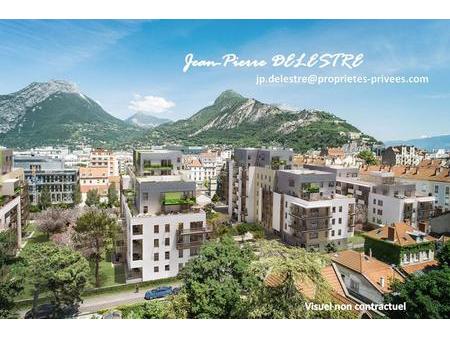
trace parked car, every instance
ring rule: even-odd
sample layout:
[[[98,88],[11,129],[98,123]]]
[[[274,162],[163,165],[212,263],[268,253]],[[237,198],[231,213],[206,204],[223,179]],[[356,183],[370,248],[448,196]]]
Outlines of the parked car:
[[[150,290],[145,293],[145,299],[148,300],[160,298],[162,298],[171,294],[172,294],[173,290],[171,286],[163,286],[155,289]]]
[[[51,304],[42,304],[37,307],[35,311],[29,310],[25,315],[24,319],[50,319],[55,318],[59,319],[66,318],[75,318],[78,314],[78,306],[72,305],[65,306],[60,310],[58,314],[55,313],[55,305]]]

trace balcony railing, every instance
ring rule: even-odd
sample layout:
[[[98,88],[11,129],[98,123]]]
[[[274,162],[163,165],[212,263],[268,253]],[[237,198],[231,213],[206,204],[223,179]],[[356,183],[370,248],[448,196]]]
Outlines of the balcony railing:
[[[205,240],[200,240],[185,242],[177,242],[177,249],[185,249],[194,247],[198,247],[202,245],[206,242],[206,238]]]
[[[178,235],[182,236],[194,234],[203,234],[210,233],[213,231],[212,228],[206,227],[200,227],[202,228],[198,228],[188,229],[178,230]]]

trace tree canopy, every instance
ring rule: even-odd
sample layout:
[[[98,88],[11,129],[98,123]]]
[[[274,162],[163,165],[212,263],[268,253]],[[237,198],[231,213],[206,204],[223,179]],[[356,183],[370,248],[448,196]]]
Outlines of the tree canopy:
[[[363,150],[359,153],[358,153],[357,157],[364,160],[366,164],[370,165],[374,165],[378,164],[378,162],[373,152],[369,150]]]
[[[99,206],[100,204],[100,196],[98,193],[97,189],[92,189],[94,190],[89,190],[86,195],[86,199],[85,204],[90,207],[93,206]]]
[[[28,279],[34,287],[35,301],[32,308],[35,309],[37,304],[36,302],[40,293],[48,291],[51,295],[51,303],[55,305],[55,310],[54,317],[57,318],[62,314],[60,312],[64,306],[78,304],[81,300],[81,294],[87,283],[90,271],[88,262],[81,254],[67,247],[58,246],[52,243],[41,243],[39,244],[26,246],[22,254],[25,264],[25,274],[24,278]]]
[[[387,314],[392,318],[404,318],[419,319],[426,318],[430,319],[449,318],[450,310],[450,267],[444,266],[440,269],[434,270],[418,275],[412,275],[403,283],[395,282],[392,286],[393,292],[389,294],[385,297],[385,301],[389,303],[400,304],[406,303],[406,311],[393,311]]]
[[[95,264],[95,271],[96,287],[100,287],[99,269],[99,265],[102,258],[106,251],[113,249],[114,241],[119,230],[116,218],[103,209],[92,208],[88,208],[78,219],[74,228],[74,242],[76,247],[82,251],[85,256],[92,260]]]

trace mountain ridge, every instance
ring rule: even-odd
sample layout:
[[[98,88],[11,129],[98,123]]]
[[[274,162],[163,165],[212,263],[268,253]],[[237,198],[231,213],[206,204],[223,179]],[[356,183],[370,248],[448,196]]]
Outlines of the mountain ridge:
[[[10,94],[0,96],[0,144],[5,146],[23,148],[50,145],[71,145],[88,144],[96,146],[105,146],[118,145],[139,136],[142,132],[141,128],[132,126],[108,113],[95,101],[82,93],[73,83],[59,80],[53,80],[48,82],[34,82],[21,90]]]
[[[163,143],[184,143],[188,145],[201,144],[226,144],[236,146],[286,146],[291,147],[298,151],[304,151],[331,146],[339,146],[351,140],[350,135],[359,135],[361,141],[372,143],[380,143],[372,137],[363,133],[358,129],[335,115],[319,110],[300,110],[284,109],[278,105],[264,103],[253,98],[247,98],[232,90],[226,90],[219,95],[212,104],[203,108],[189,118],[154,128],[147,133],[146,140],[154,144]]]

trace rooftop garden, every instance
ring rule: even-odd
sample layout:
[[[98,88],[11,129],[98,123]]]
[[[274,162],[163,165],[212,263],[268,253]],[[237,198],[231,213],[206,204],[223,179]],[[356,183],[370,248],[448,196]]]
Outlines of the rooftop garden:
[[[187,197],[181,192],[167,192],[169,193],[165,193],[165,195],[162,201],[163,205],[193,205],[197,202],[195,197]]]
[[[159,169],[171,169],[173,168],[173,164],[154,164],[144,163],[144,170]]]

